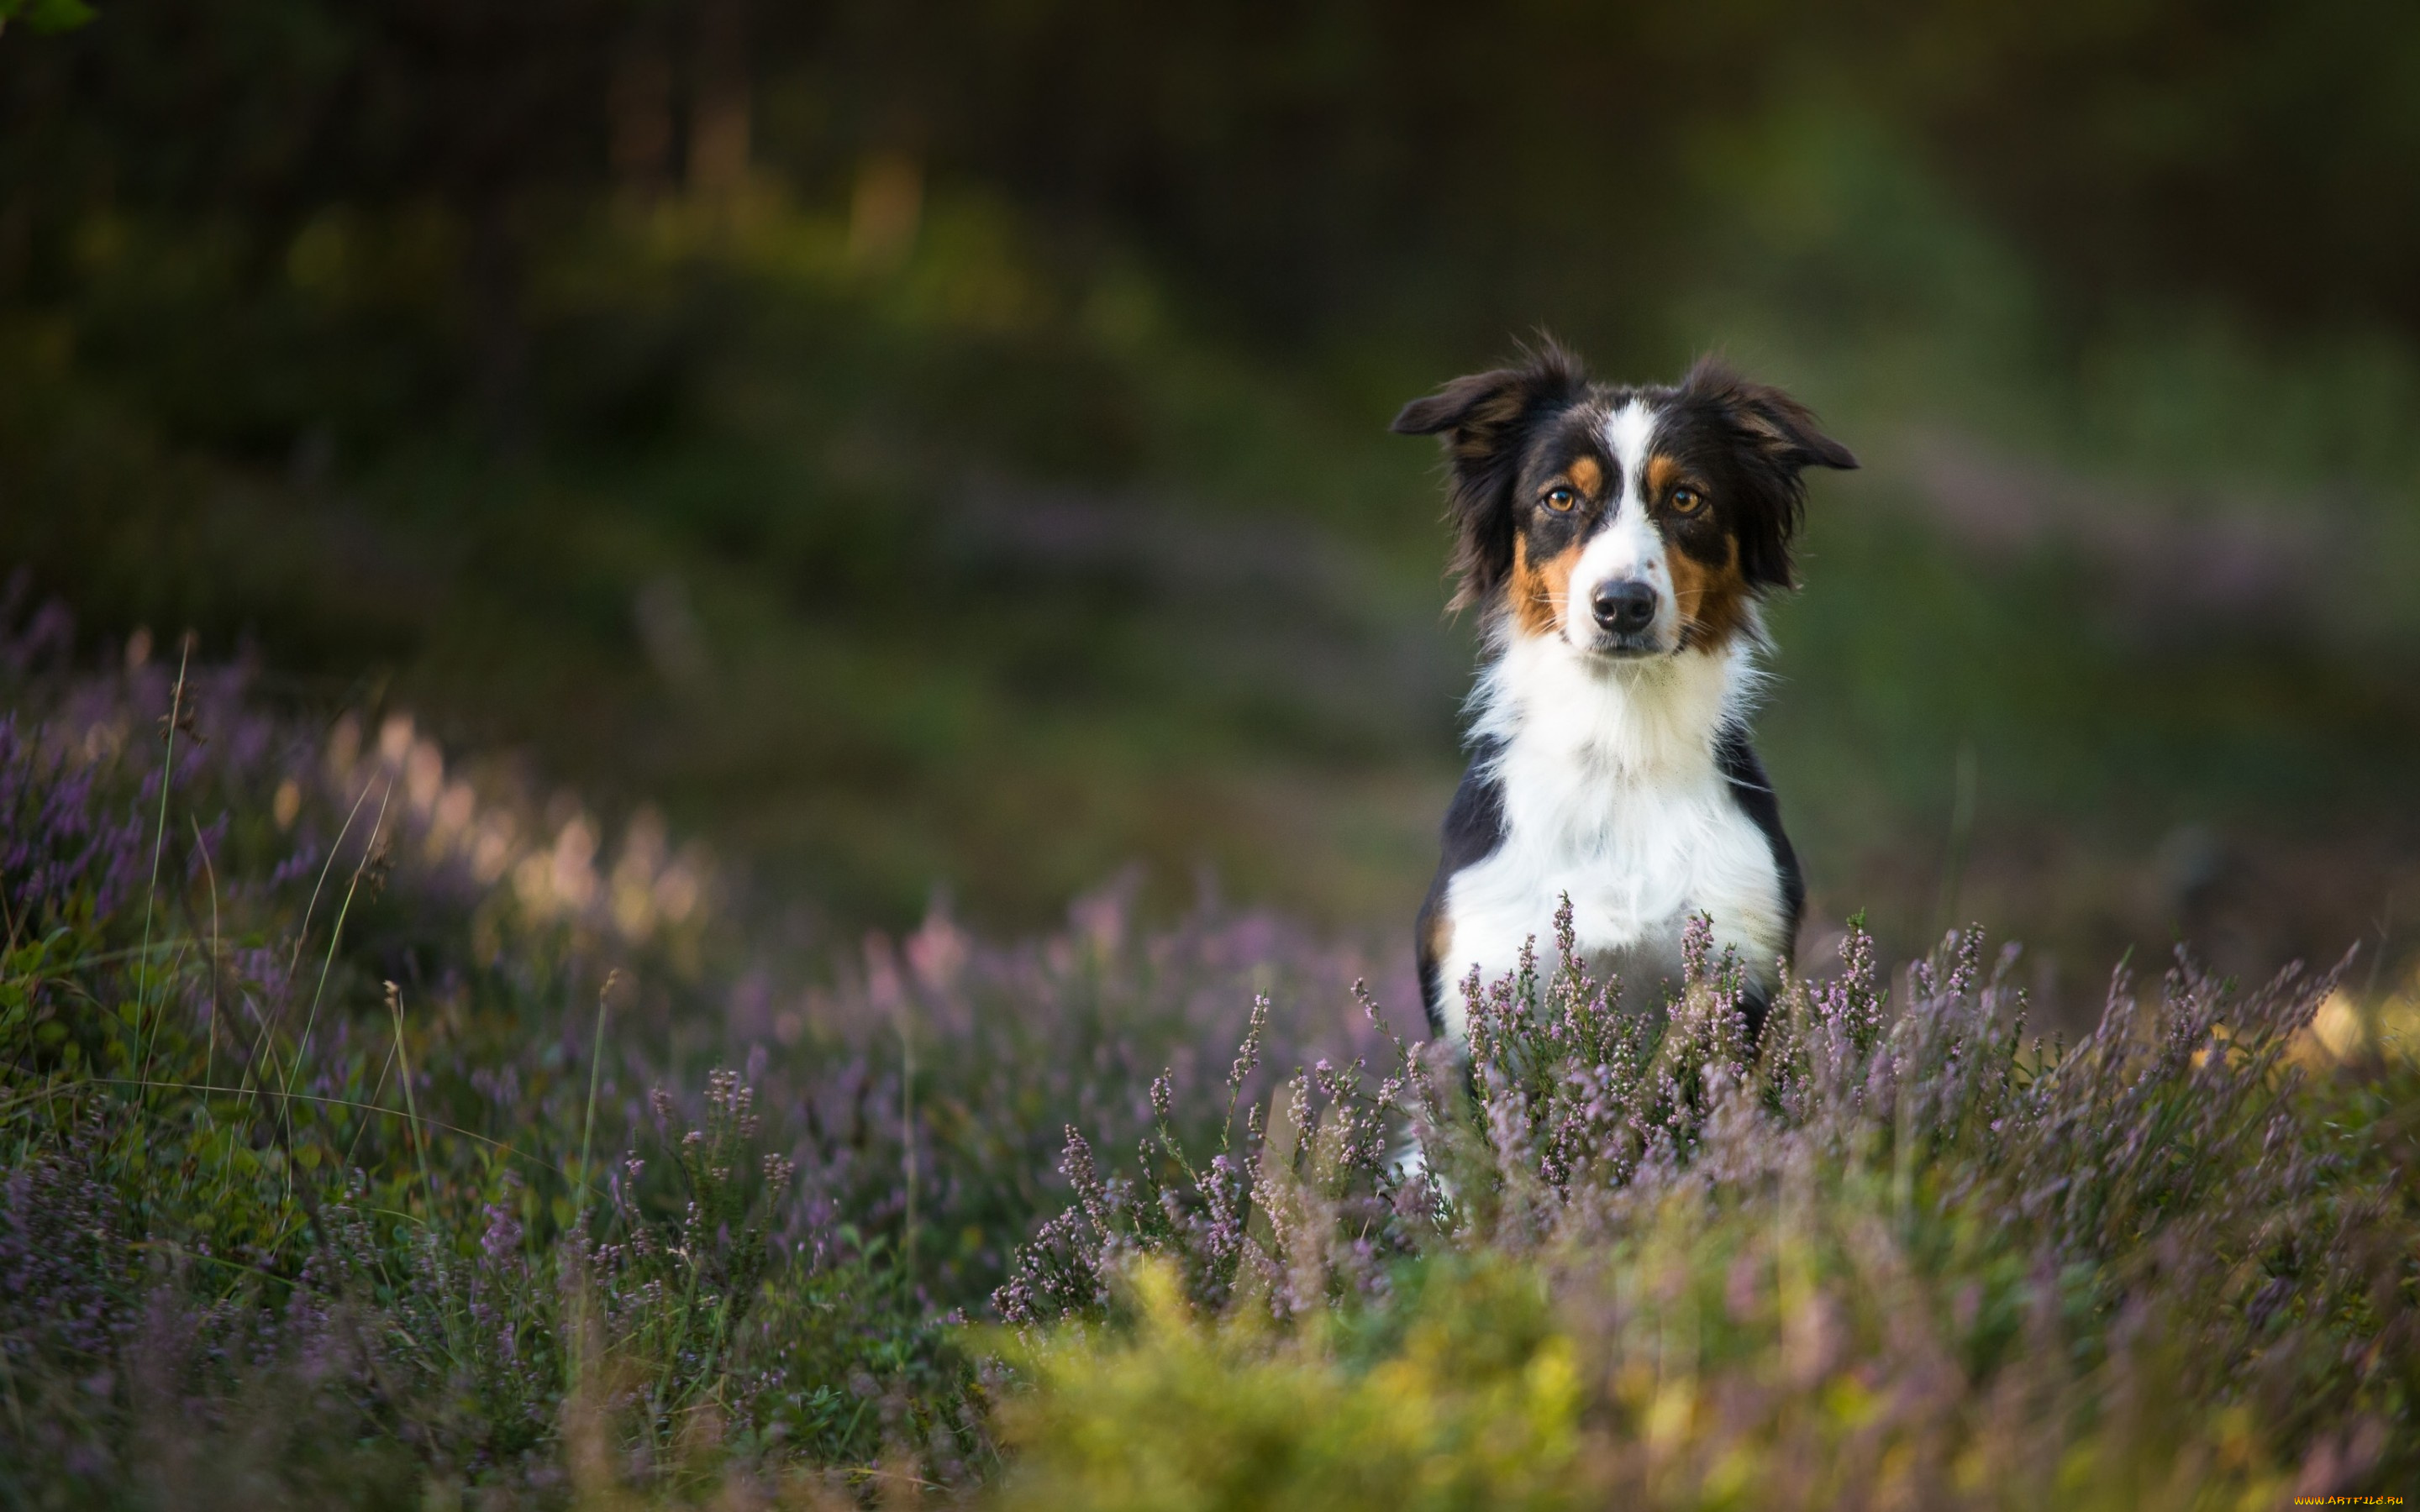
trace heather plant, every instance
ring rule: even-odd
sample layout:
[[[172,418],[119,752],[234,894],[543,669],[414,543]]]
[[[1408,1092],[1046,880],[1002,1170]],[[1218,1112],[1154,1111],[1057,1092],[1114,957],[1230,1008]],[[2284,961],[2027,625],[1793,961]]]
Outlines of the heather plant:
[[[241,667],[155,662],[137,646],[95,671],[59,613],[0,611],[0,890],[8,929],[0,991],[0,1243],[10,1281],[4,1375],[12,1431],[0,1477],[16,1502],[292,1497],[416,1501],[423,1488],[548,1499],[579,1485],[668,1493],[807,1469],[858,1486],[902,1473],[958,1485],[995,1462],[973,1363],[949,1331],[1001,1282],[1013,1247],[1063,1192],[1050,1165],[1063,1126],[1200,1129],[1235,1095],[1193,1057],[1241,1024],[1251,991],[1352,979],[1354,963],[1275,920],[1206,912],[1161,933],[1139,929],[1119,888],[1084,903],[1069,933],[1008,949],[980,943],[939,914],[905,942],[873,940],[828,973],[748,949],[730,887],[643,810],[620,830],[511,770],[453,761],[400,714],[281,710]],[[1128,1069],[1170,1066],[1156,1100]]]
[[[2194,1505],[2392,1484],[2412,1470],[2417,1211],[2409,1060],[2315,1060],[2309,1022],[2338,977],[2293,973],[2247,989],[2180,960],[2150,991],[2118,977],[2099,1026],[2071,1047],[2030,1036],[2013,956],[1966,929],[1891,979],[1859,926],[1829,977],[1788,980],[1752,1035],[1740,966],[1694,923],[1671,990],[1595,979],[1564,915],[1514,975],[1466,985],[1466,1055],[1394,1033],[1357,958],[1271,918],[1210,911],[1145,930],[1122,886],[1083,901],[1064,933],[996,947],[935,913],[918,931],[822,963],[755,949],[741,890],[643,813],[618,827],[505,770],[453,760],[399,714],[278,709],[239,666],[78,663],[64,618],[41,613],[0,627],[0,889],[8,933],[0,978],[0,1487],[25,1505],[672,1502],[720,1495],[859,1501],[908,1489],[1083,1506],[1185,1502]]]
[[[1838,978],[1790,983],[1752,1044],[1735,962],[1712,959],[1702,924],[1689,933],[1686,979],[1660,1010],[1628,1011],[1574,952],[1566,906],[1553,965],[1464,988],[1472,1028],[1466,1068],[1405,1053],[1384,1081],[1300,1079],[1275,1119],[1340,1130],[1324,1159],[1262,1158],[1224,1198],[1227,1226],[1156,1222],[1072,1134],[1068,1160],[1080,1200],[1044,1230],[1001,1310],[1025,1326],[1007,1346],[1035,1386],[1007,1407],[1015,1504],[2255,1505],[2303,1492],[2399,1484],[2410,1472],[2420,1294],[2410,1130],[2381,1110],[2410,1104],[2409,1067],[2364,1086],[2312,1081],[2293,1057],[2337,975],[2291,972],[2247,991],[2180,960],[2150,995],[2119,974],[2098,1027],[2071,1049],[2028,1038],[2010,950],[1987,968],[1979,930],[1961,931],[1893,987],[1881,980],[1871,940],[1853,925]],[[1222,1294],[1200,1282],[1232,1244],[1269,1284]],[[1408,1114],[1409,1149],[1356,1143],[1363,1110]],[[1394,1257],[1357,1273],[1353,1246]]]
[[[696,1128],[670,1092],[648,1100],[663,1169],[682,1187],[671,1216],[593,1169],[591,1146],[636,1145],[642,1120],[620,1116],[600,1019],[584,1066],[546,1008],[570,962],[611,932],[635,964],[679,985],[678,938],[632,928],[630,906],[598,905],[579,845],[509,843],[527,818],[443,779],[427,745],[389,719],[377,756],[364,758],[350,719],[327,736],[262,711],[238,669],[90,674],[39,664],[49,648],[24,635],[8,644],[18,708],[0,731],[0,794],[9,824],[0,876],[9,932],[0,1001],[8,1169],[0,1230],[11,1323],[1,1348],[16,1448],[0,1461],[13,1501],[150,1500],[173,1461],[180,1502],[265,1486],[306,1500],[315,1485],[349,1500],[416,1500],[421,1480],[542,1493],[559,1479],[565,1404],[584,1379],[645,1381],[621,1424],[630,1475],[660,1475],[674,1419],[696,1420],[701,1399],[736,1420],[755,1418],[768,1371],[734,1369],[736,1330],[774,1275],[801,1286],[881,1257],[776,1242],[788,1212],[789,1158],[769,1151],[737,1072],[710,1075]],[[801,1354],[835,1371],[913,1365],[937,1400],[965,1386],[914,1294],[876,1286],[875,1315],[802,1347],[824,1315],[794,1307],[745,1341],[766,1362]],[[879,1434],[812,1436],[790,1453],[874,1459]],[[297,1453],[302,1433],[319,1443],[369,1445],[362,1454]],[[634,883],[628,855],[608,879]]]
[[[1749,1083],[1750,1050],[1741,971],[1731,955],[1714,961],[1707,920],[1692,920],[1683,945],[1688,977],[1676,999],[1648,1011],[1624,1011],[1620,982],[1598,982],[1578,954],[1568,900],[1556,917],[1557,965],[1543,974],[1530,948],[1512,973],[1483,987],[1475,973],[1463,986],[1469,1027],[1466,1067],[1437,1046],[1413,1046],[1395,1035],[1363,982],[1354,990],[1364,1017],[1394,1053],[1388,1073],[1373,1079],[1364,1060],[1296,1069],[1268,1105],[1246,1107],[1238,1146],[1234,1102],[1262,1058],[1268,1003],[1260,999],[1229,1076],[1230,1104],[1215,1152],[1198,1161],[1163,1120],[1139,1148],[1134,1176],[1102,1175],[1088,1139],[1070,1126],[1061,1166],[1078,1200],[1040,1229],[994,1303],[1006,1320],[1023,1326],[1109,1305],[1117,1270],[1140,1254],[1175,1261],[1193,1302],[1217,1310],[1231,1303],[1240,1277],[1282,1318],[1348,1294],[1382,1294],[1389,1259],[1461,1235],[1497,1244],[1551,1221],[1549,1211],[1624,1185],[1645,1166],[1676,1170],[1694,1149],[1711,1102]],[[1874,985],[1853,976],[1824,998],[1867,1003]],[[1850,948],[1869,963],[1872,943],[1858,933]]]

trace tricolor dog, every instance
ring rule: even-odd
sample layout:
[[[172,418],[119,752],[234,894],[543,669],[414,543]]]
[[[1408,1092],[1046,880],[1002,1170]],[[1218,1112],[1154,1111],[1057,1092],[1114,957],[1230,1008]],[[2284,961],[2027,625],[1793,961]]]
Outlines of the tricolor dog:
[[[1418,919],[1418,962],[1432,1032],[1460,1041],[1465,1032],[1464,982],[1474,968],[1484,982],[1512,971],[1526,941],[1545,936],[1563,895],[1591,969],[1647,991],[1680,979],[1682,933],[1693,914],[1710,915],[1716,949],[1734,947],[1746,972],[1752,1030],[1792,949],[1805,886],[1745,724],[1758,684],[1764,600],[1792,584],[1792,550],[1803,514],[1805,468],[1854,469],[1857,461],[1790,396],[1703,361],[1676,387],[1620,387],[1590,381],[1575,357],[1550,343],[1519,365],[1459,378],[1403,409],[1394,430],[1445,438],[1460,606],[1482,613],[1483,664],[1469,702],[1472,761],[1443,823],[1443,859]]]

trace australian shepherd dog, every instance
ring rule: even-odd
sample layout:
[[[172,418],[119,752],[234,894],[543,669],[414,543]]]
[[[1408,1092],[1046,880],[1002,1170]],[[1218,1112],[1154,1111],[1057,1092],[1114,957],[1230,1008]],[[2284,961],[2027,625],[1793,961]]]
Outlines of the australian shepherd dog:
[[[1854,469],[1857,461],[1792,397],[1703,361],[1677,386],[1623,387],[1592,381],[1571,354],[1549,343],[1518,365],[1462,378],[1403,409],[1393,430],[1445,438],[1459,589],[1454,602],[1481,611],[1484,661],[1469,702],[1471,763],[1443,823],[1443,857],[1418,919],[1416,953],[1432,1032],[1458,1042],[1465,1037],[1464,982],[1505,976],[1569,896],[1578,946],[1595,971],[1638,988],[1680,980],[1683,933],[1693,915],[1710,917],[1715,950],[1732,948],[1745,969],[1751,1035],[1792,953],[1806,889],[1745,723],[1758,686],[1764,600],[1792,585],[1792,547],[1803,517],[1805,468]]]

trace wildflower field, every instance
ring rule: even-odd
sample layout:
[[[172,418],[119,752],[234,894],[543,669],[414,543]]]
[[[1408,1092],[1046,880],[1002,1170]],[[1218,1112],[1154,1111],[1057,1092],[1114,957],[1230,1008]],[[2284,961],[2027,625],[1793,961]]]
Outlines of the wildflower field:
[[[2420,1493],[2420,10],[2369,1],[1708,7],[690,0],[0,0],[0,1507],[659,1506],[2247,1508]],[[1757,1044],[1743,1037],[1733,961],[1699,948],[1682,983],[1590,981],[1546,917],[1518,980],[1470,983],[1468,1056],[1421,1044],[1406,925],[1435,860],[1480,626],[1446,618],[1435,453],[1388,417],[1544,328],[1620,382],[1673,376],[1710,351],[1806,400],[1865,463],[1809,500],[1800,592],[1775,597],[1754,732],[1811,889],[1793,980]]]
[[[1064,932],[1009,945],[979,940],[943,916],[836,961],[767,943],[730,877],[646,810],[602,818],[510,768],[442,749],[397,712],[301,713],[243,665],[196,665],[176,647],[98,662],[62,611],[16,595],[0,628],[0,880],[8,948],[0,979],[0,1490],[10,1505],[799,1506],[992,1503],[1012,1506],[2287,1506],[2295,1494],[2409,1491],[2420,1468],[2420,1083],[2398,1004],[2351,991],[2335,964],[2239,983],[2179,961],[2119,968],[2099,1026],[2071,1044],[2029,1028],[2016,954],[1964,928],[1888,980],[1862,930],[1790,990],[1760,1045],[1743,1042],[1734,963],[1699,949],[1671,997],[1589,980],[1547,921],[1524,980],[1475,984],[1468,1066],[1408,1041],[1418,1010],[1373,1001],[1356,953],[1268,917],[1216,910],[1147,930],[1114,887],[1078,904]]]

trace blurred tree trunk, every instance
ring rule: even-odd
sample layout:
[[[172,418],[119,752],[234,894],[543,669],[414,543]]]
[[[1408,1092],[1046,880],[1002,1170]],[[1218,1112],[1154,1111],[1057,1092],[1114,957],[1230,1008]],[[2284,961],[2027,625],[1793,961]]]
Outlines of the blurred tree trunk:
[[[626,44],[615,65],[610,106],[610,162],[618,190],[643,202],[652,200],[671,186],[675,164],[675,83],[668,38],[658,27],[647,27]]]
[[[744,186],[750,164],[752,104],[748,51],[748,0],[698,0],[692,94],[688,145],[687,179],[690,192],[709,200],[728,200]]]
[[[879,269],[894,268],[912,252],[921,219],[923,190],[923,170],[918,160],[901,152],[876,153],[861,165],[852,195],[846,247],[851,261]]]

